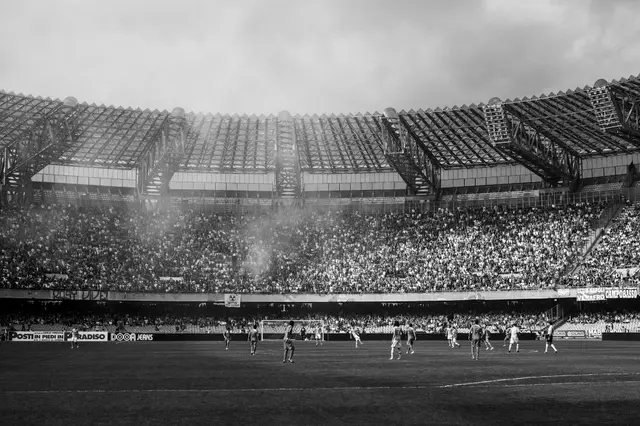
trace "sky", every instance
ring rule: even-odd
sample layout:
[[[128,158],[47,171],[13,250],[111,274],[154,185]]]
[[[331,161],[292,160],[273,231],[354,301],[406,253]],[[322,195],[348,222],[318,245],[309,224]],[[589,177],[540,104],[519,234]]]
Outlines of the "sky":
[[[80,102],[169,111],[178,106],[193,112],[275,114],[285,109],[293,114],[358,113],[381,111],[390,106],[398,110],[423,109],[486,102],[495,96],[503,99],[536,95],[591,85],[599,78],[614,79],[640,74],[640,1],[634,0],[241,0],[146,0],[59,1],[55,0],[0,0],[0,90],[62,99],[74,95]]]

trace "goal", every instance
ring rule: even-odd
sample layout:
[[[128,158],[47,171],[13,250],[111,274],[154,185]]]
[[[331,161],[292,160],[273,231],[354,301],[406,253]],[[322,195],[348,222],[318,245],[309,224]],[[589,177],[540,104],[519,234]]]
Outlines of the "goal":
[[[260,324],[261,340],[282,340],[287,326],[291,320],[262,320]],[[325,339],[325,325],[323,320],[294,320],[294,335],[296,339],[301,339],[301,331],[304,326],[306,332],[305,339],[314,340],[316,327],[320,327],[321,339],[323,342]]]

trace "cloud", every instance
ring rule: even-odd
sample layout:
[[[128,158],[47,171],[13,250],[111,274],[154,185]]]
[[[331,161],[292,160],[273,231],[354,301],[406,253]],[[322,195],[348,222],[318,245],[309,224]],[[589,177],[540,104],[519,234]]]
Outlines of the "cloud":
[[[486,101],[492,97],[512,98],[592,84],[598,77],[614,78],[638,73],[639,31],[635,17],[640,16],[640,2],[623,0],[553,0],[383,1],[373,0],[275,1],[116,1],[104,2],[68,1],[0,2],[0,77],[5,89],[61,98],[72,95],[83,101],[146,108],[171,109],[177,105],[194,111],[232,113],[276,113],[284,108],[294,113],[333,113],[380,111],[390,105],[398,109],[425,108]]]

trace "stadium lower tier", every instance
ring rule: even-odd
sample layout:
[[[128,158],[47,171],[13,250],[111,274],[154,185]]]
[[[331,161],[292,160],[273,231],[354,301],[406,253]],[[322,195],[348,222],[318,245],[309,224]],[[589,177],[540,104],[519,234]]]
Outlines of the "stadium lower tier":
[[[444,334],[452,327],[457,333],[466,334],[476,319],[493,333],[501,333],[515,325],[524,333],[539,333],[546,329],[551,321],[558,332],[564,333],[579,330],[588,335],[610,332],[640,332],[640,303],[638,299],[618,300],[589,304],[565,301],[560,304],[550,300],[499,302],[469,301],[456,303],[383,303],[267,304],[251,304],[237,308],[203,304],[169,303],[70,301],[60,302],[2,299],[0,303],[0,328],[18,331],[60,331],[75,328],[87,331],[149,333],[222,334],[228,329],[235,334],[246,334],[255,325],[264,333],[284,333],[287,321],[294,320],[296,333],[301,333],[303,327],[309,336],[321,325],[323,333],[346,334],[355,329],[364,334],[391,334],[395,320],[407,327],[410,323],[418,334]]]
[[[581,261],[582,250],[605,206],[599,203],[538,207],[500,206],[462,210],[414,211],[383,214],[302,209],[245,214],[170,211],[162,214],[128,210],[45,206],[28,209],[0,211],[0,288],[110,290],[132,292],[259,293],[281,294],[286,293],[328,294],[343,293],[395,293],[548,289],[560,285],[608,285],[616,268],[640,263],[637,250],[622,250],[624,254],[600,263],[602,271],[595,282],[593,276],[579,275],[570,280],[564,278],[569,269]],[[617,230],[626,230],[624,223],[635,220],[632,212],[625,215]],[[638,278],[629,276],[615,285],[638,284]],[[624,244],[632,245],[633,239],[627,237]]]

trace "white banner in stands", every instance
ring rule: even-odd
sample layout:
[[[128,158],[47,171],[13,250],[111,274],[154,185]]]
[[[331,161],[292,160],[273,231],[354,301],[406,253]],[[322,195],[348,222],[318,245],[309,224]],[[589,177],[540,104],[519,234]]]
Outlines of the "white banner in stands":
[[[638,297],[638,288],[634,287],[627,288],[606,288],[605,291],[606,299],[634,299]]]
[[[241,304],[241,295],[239,294],[225,294],[225,307],[239,308]]]
[[[585,302],[602,301],[606,300],[605,289],[603,288],[581,288],[577,290],[577,301],[581,302]]]

